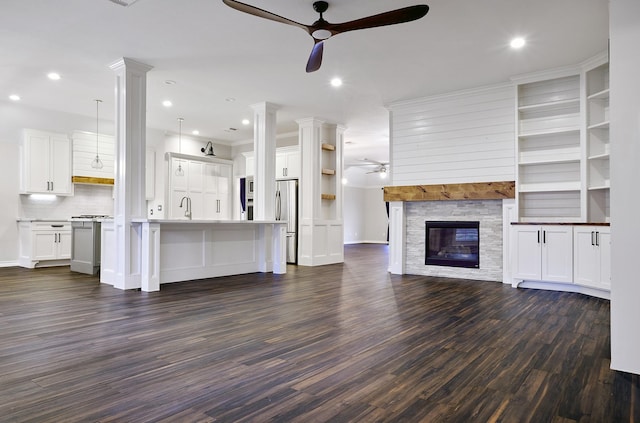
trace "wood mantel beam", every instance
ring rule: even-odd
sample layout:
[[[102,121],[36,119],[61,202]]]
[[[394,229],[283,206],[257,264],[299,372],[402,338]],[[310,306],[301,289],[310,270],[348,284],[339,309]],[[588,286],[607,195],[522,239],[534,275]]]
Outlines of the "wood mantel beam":
[[[384,201],[435,201],[458,200],[475,200],[508,199],[515,198],[515,181],[501,181],[499,182],[473,183],[449,184],[423,185],[403,186],[390,186],[384,187]]]

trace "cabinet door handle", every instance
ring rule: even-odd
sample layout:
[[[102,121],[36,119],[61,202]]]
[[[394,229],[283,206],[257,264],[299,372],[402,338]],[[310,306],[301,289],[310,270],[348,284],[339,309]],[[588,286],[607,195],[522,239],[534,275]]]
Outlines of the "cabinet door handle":
[[[543,243],[546,244],[546,232],[545,230],[541,231],[543,232]]]
[[[596,242],[595,245],[598,246],[599,246],[599,232],[596,231],[595,234],[595,238]]]
[[[591,245],[593,246],[595,245],[594,238],[595,234],[594,236],[595,232],[593,231],[591,231]]]
[[[61,224],[51,224],[51,227],[56,228],[61,228],[65,225]]]
[[[51,191],[54,191],[54,184],[52,180],[51,185]]]
[[[538,230],[537,233],[537,242],[540,243],[540,230]]]

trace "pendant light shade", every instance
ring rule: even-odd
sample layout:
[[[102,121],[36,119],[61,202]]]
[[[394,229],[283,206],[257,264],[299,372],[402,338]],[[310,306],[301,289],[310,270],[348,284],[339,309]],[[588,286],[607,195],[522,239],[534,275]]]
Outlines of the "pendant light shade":
[[[99,156],[99,104],[103,101],[99,99],[95,99],[96,105],[96,155],[94,159],[91,164],[91,167],[95,169],[103,169],[103,163]]]
[[[181,153],[181,141],[182,123],[184,119],[182,118],[178,118],[179,128],[179,153]],[[175,175],[178,176],[184,176],[184,170],[181,165],[181,162],[179,162],[178,167],[175,171]]]

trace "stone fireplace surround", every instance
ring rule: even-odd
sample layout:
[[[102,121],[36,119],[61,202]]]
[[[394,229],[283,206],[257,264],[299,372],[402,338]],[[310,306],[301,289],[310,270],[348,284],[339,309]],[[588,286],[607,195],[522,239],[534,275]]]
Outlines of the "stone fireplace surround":
[[[513,217],[515,190],[513,181],[484,183],[441,185],[424,185],[408,187],[385,187],[385,200],[390,202],[390,237],[389,272],[396,274],[408,274],[492,281],[502,281],[509,272],[502,263],[508,263],[504,256],[508,251],[508,223]],[[479,269],[425,265],[425,224],[427,220],[438,221],[480,221],[480,265]]]

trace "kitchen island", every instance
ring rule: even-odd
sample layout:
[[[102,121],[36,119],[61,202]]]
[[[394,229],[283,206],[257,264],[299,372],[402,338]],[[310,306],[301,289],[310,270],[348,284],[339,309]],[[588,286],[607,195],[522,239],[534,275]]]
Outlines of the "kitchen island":
[[[132,261],[139,265],[140,286],[141,291],[158,291],[161,284],[175,282],[257,272],[286,273],[286,221],[203,220],[133,219],[130,224],[137,235],[136,259]],[[115,220],[104,220],[102,224],[101,268],[100,281],[117,287],[117,260]]]

